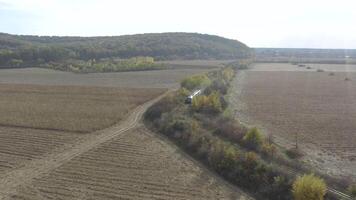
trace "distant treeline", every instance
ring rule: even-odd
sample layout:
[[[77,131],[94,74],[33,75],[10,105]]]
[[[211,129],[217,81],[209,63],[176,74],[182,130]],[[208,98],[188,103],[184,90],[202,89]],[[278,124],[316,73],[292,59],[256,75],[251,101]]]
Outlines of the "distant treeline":
[[[154,70],[165,69],[167,65],[156,63],[152,57],[134,57],[127,59],[102,59],[98,60],[94,59],[91,59],[87,61],[81,60],[71,60],[60,62],[50,62],[39,64],[39,67],[64,71],[68,71],[78,73],[82,73],[105,72],[112,72],[135,71]]]
[[[309,63],[332,64],[356,64],[356,50],[352,49],[304,49],[282,48],[254,48],[255,56],[255,62],[288,62]]]
[[[51,62],[62,63],[69,60],[85,61],[94,60],[99,61],[103,59],[123,59],[135,57],[151,57],[157,60],[180,59],[237,59],[250,57],[252,54],[251,50],[244,44],[238,41],[210,35],[191,33],[168,33],[146,34],[105,37],[71,37],[31,36],[13,35],[0,33],[0,67],[27,67]]]

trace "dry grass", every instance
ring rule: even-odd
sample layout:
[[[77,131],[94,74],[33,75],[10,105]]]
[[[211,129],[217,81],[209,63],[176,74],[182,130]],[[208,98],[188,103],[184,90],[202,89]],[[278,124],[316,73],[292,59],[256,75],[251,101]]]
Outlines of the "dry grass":
[[[18,85],[0,84],[0,114],[0,125],[5,126],[26,127],[44,129],[68,131],[81,132],[89,132],[104,128],[114,124],[126,117],[129,111],[135,107],[157,96],[166,90],[162,89],[143,89],[121,88],[90,87],[68,86],[49,86],[27,85]]]

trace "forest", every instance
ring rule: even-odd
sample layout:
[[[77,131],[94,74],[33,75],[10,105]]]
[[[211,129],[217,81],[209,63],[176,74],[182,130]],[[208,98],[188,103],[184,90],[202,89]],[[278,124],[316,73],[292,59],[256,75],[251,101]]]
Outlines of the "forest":
[[[33,36],[15,35],[0,33],[0,67],[5,68],[26,67],[37,66],[48,67],[47,64],[51,62],[57,66],[61,64],[69,65],[68,61],[76,63],[81,62],[86,62],[94,60],[99,63],[102,59],[110,60],[117,59],[128,59],[136,57],[151,57],[156,60],[189,59],[233,59],[246,58],[252,56],[252,51],[244,44],[238,41],[211,35],[192,33],[158,33],[102,37],[70,37],[48,36]],[[62,69],[63,67],[52,67]],[[63,69],[69,69],[68,66]]]

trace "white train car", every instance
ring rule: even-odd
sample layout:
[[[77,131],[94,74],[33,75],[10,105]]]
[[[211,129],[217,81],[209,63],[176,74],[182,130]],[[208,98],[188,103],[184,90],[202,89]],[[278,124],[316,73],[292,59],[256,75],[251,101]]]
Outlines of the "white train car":
[[[194,97],[195,97],[201,94],[202,90],[198,89],[200,90],[196,90],[190,95],[185,99],[185,103],[187,104],[191,104]]]

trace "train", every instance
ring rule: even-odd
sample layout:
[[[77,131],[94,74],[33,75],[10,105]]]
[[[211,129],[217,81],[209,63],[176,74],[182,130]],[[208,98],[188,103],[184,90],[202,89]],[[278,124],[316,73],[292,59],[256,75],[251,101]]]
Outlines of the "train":
[[[200,89],[198,90],[196,90],[190,95],[185,99],[185,103],[187,104],[191,104],[193,100],[193,98],[201,94],[202,92],[202,90]]]

